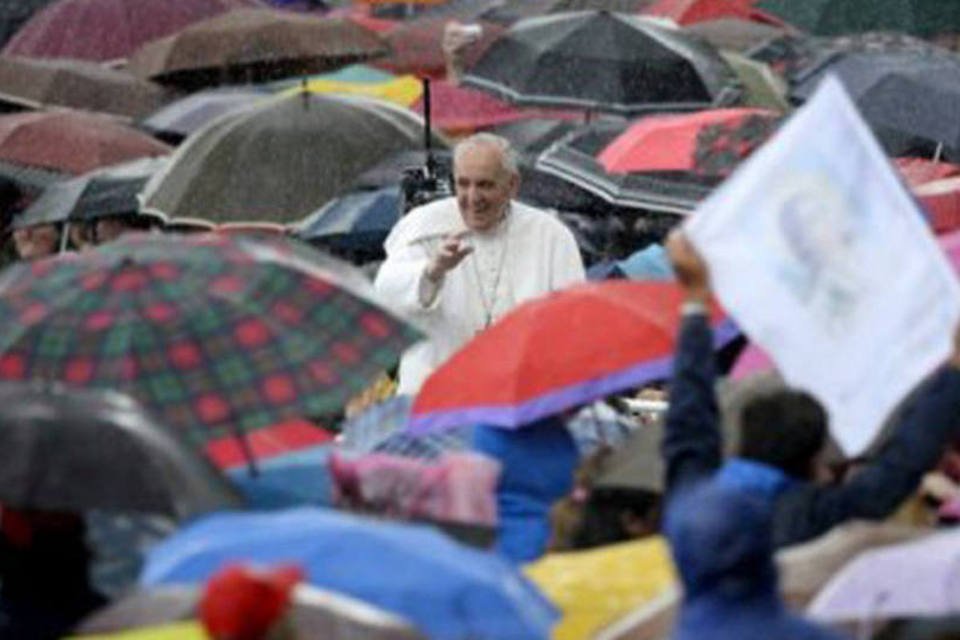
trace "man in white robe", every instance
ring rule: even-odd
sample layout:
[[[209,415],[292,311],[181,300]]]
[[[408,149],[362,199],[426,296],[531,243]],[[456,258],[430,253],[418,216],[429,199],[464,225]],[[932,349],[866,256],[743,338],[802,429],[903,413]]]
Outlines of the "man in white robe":
[[[454,152],[454,177],[457,195],[414,209],[395,226],[385,243],[387,257],[376,278],[375,286],[389,304],[421,321],[431,338],[409,348],[400,362],[398,393],[414,395],[431,372],[474,336],[522,302],[585,279],[583,264],[574,236],[556,217],[513,200],[519,186],[519,173],[514,155],[507,140],[490,134],[477,134],[459,143]]]

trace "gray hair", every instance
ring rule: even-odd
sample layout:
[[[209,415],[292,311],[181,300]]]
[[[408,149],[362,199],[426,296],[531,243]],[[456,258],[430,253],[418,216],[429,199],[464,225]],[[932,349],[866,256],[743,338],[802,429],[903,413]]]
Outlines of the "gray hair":
[[[468,150],[480,147],[493,147],[500,153],[501,163],[504,169],[513,175],[519,175],[519,161],[517,153],[506,138],[487,132],[481,132],[470,136],[457,143],[453,151],[454,165],[461,155]]]

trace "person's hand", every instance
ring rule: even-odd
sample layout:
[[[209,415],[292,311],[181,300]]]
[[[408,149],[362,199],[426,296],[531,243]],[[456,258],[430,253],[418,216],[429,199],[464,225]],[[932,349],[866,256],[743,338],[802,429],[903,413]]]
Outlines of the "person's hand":
[[[465,231],[460,233],[449,236],[444,239],[439,251],[429,263],[426,270],[426,277],[435,282],[440,282],[447,272],[458,266],[466,256],[473,252],[473,247],[464,244],[463,237],[469,232]]]
[[[685,291],[688,300],[703,303],[707,303],[710,297],[709,271],[706,264],[701,256],[680,229],[674,229],[667,238],[666,249],[678,281]]]

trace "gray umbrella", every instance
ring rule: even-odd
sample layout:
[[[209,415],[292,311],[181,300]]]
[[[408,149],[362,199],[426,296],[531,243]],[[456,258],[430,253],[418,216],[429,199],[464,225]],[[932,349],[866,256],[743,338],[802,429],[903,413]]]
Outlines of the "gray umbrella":
[[[240,499],[224,477],[176,434],[149,415],[130,397],[117,393],[68,388],[60,385],[23,382],[5,382],[0,388],[0,503],[21,508],[79,511],[91,510],[152,512],[186,518],[210,511],[241,506]]]
[[[217,222],[264,221],[286,223],[299,220],[341,193],[361,174],[392,153],[421,148],[424,137],[422,120],[411,112],[389,103],[364,97],[324,95],[303,92],[267,100],[242,111],[226,114],[192,136],[175,153],[167,169],[153,177],[144,191],[145,209],[161,211],[170,217],[206,219]],[[446,147],[444,140],[434,138],[435,147]]]

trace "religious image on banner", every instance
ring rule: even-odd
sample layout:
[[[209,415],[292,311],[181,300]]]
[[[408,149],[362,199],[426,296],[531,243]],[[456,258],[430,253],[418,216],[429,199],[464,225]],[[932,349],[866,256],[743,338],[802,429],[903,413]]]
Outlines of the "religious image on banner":
[[[830,414],[831,433],[847,454],[856,456],[870,446],[893,407],[951,353],[953,331],[960,318],[960,285],[919,209],[839,81],[828,76],[815,95],[698,207],[685,225],[688,236],[708,263],[716,296],[751,341],[768,353],[789,384],[814,394]]]

